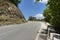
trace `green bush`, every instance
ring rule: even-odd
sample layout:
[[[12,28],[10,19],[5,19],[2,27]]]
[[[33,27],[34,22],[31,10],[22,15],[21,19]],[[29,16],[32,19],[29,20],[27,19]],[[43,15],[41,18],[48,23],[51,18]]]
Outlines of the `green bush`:
[[[19,2],[20,4],[21,0],[20,0],[9,0],[16,5],[17,7]]]
[[[60,0],[48,0],[48,3],[47,3],[47,9],[48,9],[47,12],[44,12],[44,16],[45,16],[47,21],[50,21],[51,24],[54,25],[55,27],[60,27]],[[50,15],[48,16],[48,15]],[[50,16],[50,18],[49,17]],[[49,11],[48,11],[49,10]]]

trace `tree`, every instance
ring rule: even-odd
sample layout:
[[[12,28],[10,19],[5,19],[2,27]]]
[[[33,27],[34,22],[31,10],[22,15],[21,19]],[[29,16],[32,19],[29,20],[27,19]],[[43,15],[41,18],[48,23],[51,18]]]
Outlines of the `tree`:
[[[60,20],[59,22],[60,18],[60,0],[49,0],[47,5],[51,11],[51,18],[50,22],[52,25],[57,26],[59,27],[60,25]]]
[[[36,2],[43,1],[41,0],[36,0]]]
[[[44,16],[46,17],[48,21],[50,21],[51,24],[55,26],[58,26],[59,28],[60,24],[60,20],[59,22],[60,18],[60,0],[48,0],[47,7],[47,8],[44,12]],[[50,15],[50,19],[48,18]]]
[[[14,3],[17,7],[19,2],[20,4],[21,0],[10,0],[11,2]],[[40,1],[40,0],[36,0],[36,2]],[[41,1],[42,1],[42,0]]]
[[[45,18],[44,19],[45,21],[50,23],[51,15],[51,11],[48,9],[44,10],[44,13],[43,14]]]
[[[21,0],[20,0],[9,0],[16,5],[17,7],[19,2],[20,4]]]
[[[31,21],[35,21],[36,19],[36,17],[34,17],[30,16],[28,20]]]

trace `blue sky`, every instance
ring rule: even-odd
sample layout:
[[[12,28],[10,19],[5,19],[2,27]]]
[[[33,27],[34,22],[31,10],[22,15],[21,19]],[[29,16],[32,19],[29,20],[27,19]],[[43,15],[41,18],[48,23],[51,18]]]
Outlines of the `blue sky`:
[[[35,4],[35,0],[22,0],[21,3],[20,2],[18,6],[19,8],[22,12],[22,13],[27,20],[29,17],[30,16],[34,16],[38,18],[42,18],[44,16],[42,15],[44,10],[46,7],[46,0],[44,2],[44,0],[40,2],[36,3]],[[40,17],[40,15],[41,15],[41,16]]]

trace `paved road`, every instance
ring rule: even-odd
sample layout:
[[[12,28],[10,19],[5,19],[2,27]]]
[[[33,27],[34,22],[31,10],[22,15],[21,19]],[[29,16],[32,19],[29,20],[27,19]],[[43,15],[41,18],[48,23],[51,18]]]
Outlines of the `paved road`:
[[[40,22],[30,22],[22,24],[12,25],[0,27],[0,40],[35,40],[36,36],[41,24]]]

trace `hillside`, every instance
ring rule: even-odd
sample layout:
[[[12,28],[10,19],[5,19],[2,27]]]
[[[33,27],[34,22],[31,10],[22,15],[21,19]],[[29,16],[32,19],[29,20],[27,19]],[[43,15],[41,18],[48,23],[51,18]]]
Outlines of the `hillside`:
[[[25,22],[25,20],[24,16],[23,16],[21,11],[11,2],[8,0],[0,0],[0,25],[12,24],[21,23]]]

